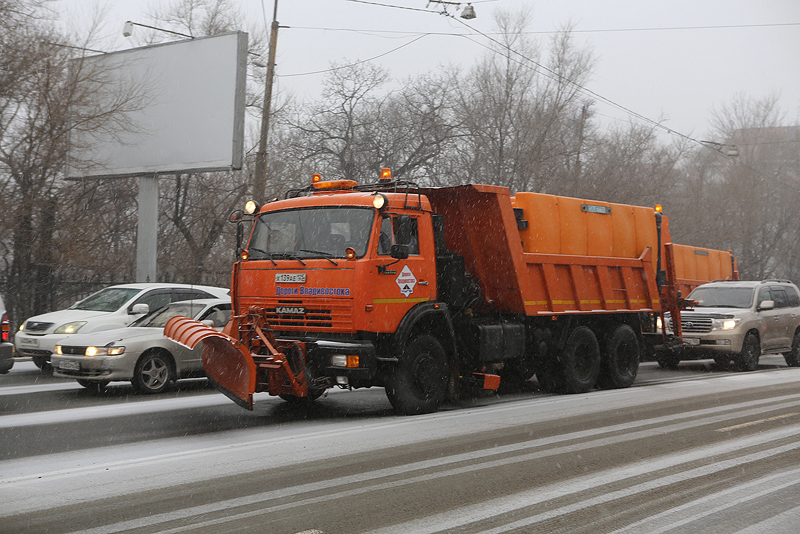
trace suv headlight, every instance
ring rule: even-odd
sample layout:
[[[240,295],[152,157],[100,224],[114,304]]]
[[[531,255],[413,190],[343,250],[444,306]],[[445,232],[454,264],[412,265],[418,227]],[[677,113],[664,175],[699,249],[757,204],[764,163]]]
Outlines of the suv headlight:
[[[86,323],[86,321],[74,321],[76,322],[67,323],[57,328],[54,332],[56,334],[73,334],[78,332]]]
[[[727,318],[723,319],[714,319],[712,323],[712,330],[731,330],[737,327],[741,323],[741,318]]]

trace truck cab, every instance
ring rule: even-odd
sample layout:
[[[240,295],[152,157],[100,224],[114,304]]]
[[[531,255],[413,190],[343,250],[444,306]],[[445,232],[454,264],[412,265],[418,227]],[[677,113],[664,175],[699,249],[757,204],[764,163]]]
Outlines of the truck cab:
[[[263,205],[254,216],[252,231],[241,255],[234,278],[234,306],[242,314],[253,305],[264,309],[266,319],[277,337],[295,339],[304,343],[308,354],[306,364],[312,376],[345,387],[362,387],[386,383],[382,362],[397,361],[400,339],[411,335],[403,329],[404,318],[441,310],[441,306],[427,305],[437,300],[436,257],[430,204],[423,195],[388,191],[353,191],[347,182],[320,182],[317,188],[284,200]]]

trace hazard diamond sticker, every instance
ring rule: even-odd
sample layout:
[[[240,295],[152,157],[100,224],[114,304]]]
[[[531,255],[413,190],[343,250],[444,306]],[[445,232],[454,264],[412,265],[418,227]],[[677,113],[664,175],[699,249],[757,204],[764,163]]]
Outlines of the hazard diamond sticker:
[[[396,282],[400,288],[401,292],[405,297],[409,297],[413,293],[417,280],[408,265],[405,265],[397,277]]]

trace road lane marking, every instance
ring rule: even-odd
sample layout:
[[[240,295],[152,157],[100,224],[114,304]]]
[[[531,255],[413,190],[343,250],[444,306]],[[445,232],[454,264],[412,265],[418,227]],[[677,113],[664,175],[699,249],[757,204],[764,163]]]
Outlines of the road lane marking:
[[[776,416],[758,420],[735,425],[719,429],[716,429],[716,432],[728,432],[732,430],[743,428],[781,419],[792,417],[796,415],[800,415],[800,412],[794,412],[786,414],[778,415]]]
[[[687,503],[667,510],[613,531],[613,534],[662,534],[717,513],[727,510],[800,484],[797,477],[800,473],[800,468],[788,471],[783,471],[740,484],[736,486],[695,499]],[[724,503],[686,516],[693,509],[701,508],[721,499],[736,496],[736,494],[745,494]],[[678,516],[677,520],[667,519],[671,516]],[[754,492],[765,485],[766,489]],[[762,529],[757,532],[769,532],[769,530]]]
[[[669,431],[692,428],[789,407],[796,407],[800,399],[800,394],[796,394],[729,405],[722,414],[719,407],[709,408],[602,427],[544,438],[538,438],[512,445],[497,447],[491,450],[492,455],[502,454],[574,441],[581,447],[590,442],[578,441],[585,439],[595,439],[599,436],[649,426],[653,428],[629,434],[631,439],[663,434]],[[251,451],[258,448],[271,448],[279,444],[298,443],[352,434],[353,428],[342,429],[338,427],[329,430],[322,430],[299,435],[294,433],[284,436],[245,441],[227,442],[223,444],[191,449],[184,448],[172,453],[162,453],[91,465],[86,467],[75,467],[4,478],[0,476],[0,484],[35,482],[44,479],[51,480],[88,474],[127,469],[136,469],[140,466],[182,460],[193,461],[220,453],[228,455],[238,451]],[[388,429],[414,426],[425,418],[442,420],[463,417],[465,412],[456,411],[443,414],[434,414],[412,418],[397,418],[361,427],[362,432],[373,433]],[[483,458],[488,454],[482,450],[471,453],[466,453],[437,460],[435,465],[440,465]],[[429,468],[429,462],[425,461],[418,464],[410,464],[402,468],[402,473]],[[214,398],[223,404],[229,403],[228,398],[221,396],[202,397],[212,406]],[[165,399],[175,405],[192,399]],[[146,401],[138,404],[157,403],[161,401]],[[5,418],[17,416],[0,416],[0,424]],[[134,411],[137,406],[128,406]],[[506,410],[504,405],[499,411]],[[681,422],[688,419],[695,421]],[[134,413],[150,413],[143,411]]]
[[[267,506],[255,510],[159,531],[163,534],[174,534],[202,527],[215,526],[234,521],[350,497],[372,492],[387,491],[400,487],[554,456],[572,452],[582,452],[591,447],[602,447],[637,439],[645,432],[651,436],[659,436],[676,429],[658,427],[653,429],[621,435],[508,457],[501,457],[520,444],[468,453],[328,480],[300,485],[121,522],[85,531],[85,534],[115,533],[135,528],[150,527],[172,521],[182,520],[241,507],[264,503],[278,499],[292,499],[288,502]],[[590,475],[574,478],[569,481],[490,501],[477,507],[472,506],[438,515],[423,529],[424,524],[415,522],[379,529],[380,534],[400,534],[410,532],[417,534],[438,532],[442,522],[453,522],[449,529],[528,506],[588,489],[702,460],[797,435],[800,425],[796,425],[703,447],[684,453],[662,456],[660,460],[650,459],[635,463],[626,468],[609,469]],[[660,480],[670,480],[669,484],[697,476],[702,476],[735,466],[800,448],[800,443],[793,443],[741,457],[725,460],[664,477],[639,485],[643,488],[648,484],[661,488]],[[447,469],[413,475],[399,480],[379,481],[391,476],[436,468],[451,465]],[[333,493],[316,497],[296,498],[304,494],[334,488]],[[344,489],[348,484],[368,484],[354,489]],[[513,503],[513,507],[503,512],[493,513],[506,507]],[[467,465],[452,465],[467,461],[477,462]],[[466,523],[460,522],[467,517],[474,518]],[[704,473],[686,477],[685,473],[700,473]],[[624,495],[615,494],[613,500]]]
[[[374,530],[372,534],[430,534],[450,530],[526,508],[550,500],[574,494],[605,485],[706,459],[736,449],[744,449],[795,434],[798,430],[794,427],[789,433],[785,429],[770,436],[760,435],[721,444],[699,448],[689,452],[662,456],[660,462],[650,459],[635,463],[624,469],[614,468],[549,485],[423,518]],[[342,489],[326,495],[299,499],[250,511],[226,515],[220,518],[203,520],[168,529],[159,529],[160,534],[177,534],[301,507],[348,498],[368,493],[393,490],[399,487],[519,462],[520,458],[505,459],[449,469],[399,480],[377,483],[349,490]],[[720,461],[659,478],[520,520],[479,534],[496,534],[523,527],[584,508],[691,479],[705,476],[749,462],[757,461],[800,448],[800,443],[793,443],[739,457]],[[288,488],[141,518],[81,531],[84,534],[112,534],[135,528],[143,528],[181,519],[185,521],[190,518],[282,498],[286,499],[296,494]],[[564,451],[543,451],[541,457],[560,454]],[[342,488],[344,481],[338,480],[329,487]]]
[[[63,383],[53,383],[33,385],[0,387],[0,396],[5,396],[38,393],[48,391],[70,390],[77,389],[85,389],[81,385],[76,382],[65,382]]]

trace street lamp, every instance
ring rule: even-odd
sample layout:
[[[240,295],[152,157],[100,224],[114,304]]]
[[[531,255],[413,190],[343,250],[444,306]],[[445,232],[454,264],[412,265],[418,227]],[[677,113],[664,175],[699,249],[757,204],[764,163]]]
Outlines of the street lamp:
[[[473,6],[468,3],[464,8],[460,16],[462,18],[468,20],[476,18],[476,13]],[[429,0],[428,4],[432,3],[441,4],[445,6],[450,5],[460,7],[463,3],[444,0]],[[446,7],[442,14],[447,15]]]
[[[192,39],[195,37],[177,32],[156,27],[138,23],[131,21],[125,21],[123,28],[123,33],[122,31],[124,37],[130,37],[132,34],[133,26],[138,26],[147,28]]]
[[[732,145],[719,143],[711,141],[707,141],[701,140],[700,143],[707,147],[715,150],[730,157],[738,157],[739,155],[738,149],[737,145]],[[725,149],[725,152],[722,150]]]
[[[256,157],[256,162],[255,171],[252,180],[253,194],[253,198],[259,201],[263,200],[266,183],[267,151],[267,142],[272,94],[277,38],[279,26],[277,19],[277,10],[278,0],[275,0],[269,45],[264,100],[262,111],[262,120],[258,151]]]

